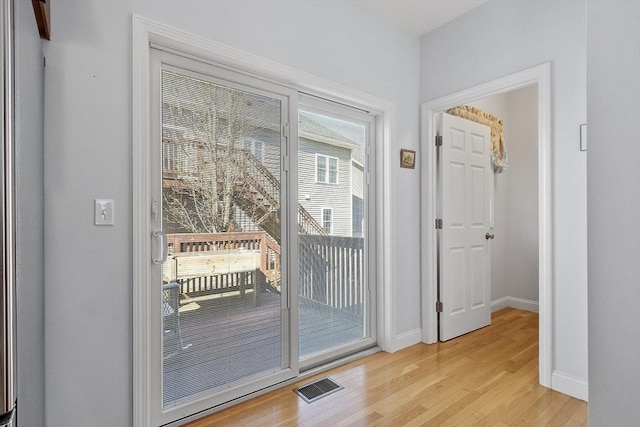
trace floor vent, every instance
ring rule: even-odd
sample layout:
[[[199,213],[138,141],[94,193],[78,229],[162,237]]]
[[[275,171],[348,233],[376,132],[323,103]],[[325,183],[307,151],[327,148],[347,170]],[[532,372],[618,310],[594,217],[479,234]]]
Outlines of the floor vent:
[[[300,387],[294,390],[300,397],[308,403],[311,403],[319,399],[342,389],[343,387],[328,377],[326,377],[311,383]]]

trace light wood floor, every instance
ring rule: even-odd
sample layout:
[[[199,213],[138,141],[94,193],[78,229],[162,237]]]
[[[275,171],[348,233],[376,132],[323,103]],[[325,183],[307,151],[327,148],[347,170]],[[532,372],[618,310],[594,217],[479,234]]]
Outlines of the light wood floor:
[[[507,308],[494,313],[491,326],[447,342],[430,345],[419,344],[391,354],[381,352],[334,369],[316,377],[321,378],[328,375],[346,388],[310,404],[305,403],[291,390],[314,379],[308,379],[245,402],[192,423],[189,427],[228,426],[420,426],[587,426],[587,403],[538,385],[538,316],[534,313]]]

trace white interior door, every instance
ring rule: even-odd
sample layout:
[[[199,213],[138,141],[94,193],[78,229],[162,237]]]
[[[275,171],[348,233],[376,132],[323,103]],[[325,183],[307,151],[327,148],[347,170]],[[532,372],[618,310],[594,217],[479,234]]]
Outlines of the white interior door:
[[[490,324],[491,319],[490,302],[490,252],[489,248],[490,228],[490,188],[492,175],[490,153],[490,128],[474,122],[443,113],[440,118],[439,135],[443,136],[439,159],[440,181],[440,216],[442,223],[439,238],[440,265],[439,294],[442,310],[440,314],[440,340],[445,341]]]

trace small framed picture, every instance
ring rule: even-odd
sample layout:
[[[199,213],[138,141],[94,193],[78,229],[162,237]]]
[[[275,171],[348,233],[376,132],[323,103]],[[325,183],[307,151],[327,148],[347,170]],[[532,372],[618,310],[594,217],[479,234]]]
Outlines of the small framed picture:
[[[415,158],[416,152],[412,150],[405,149],[401,149],[400,156],[400,167],[403,168],[407,168],[414,169],[415,167]]]

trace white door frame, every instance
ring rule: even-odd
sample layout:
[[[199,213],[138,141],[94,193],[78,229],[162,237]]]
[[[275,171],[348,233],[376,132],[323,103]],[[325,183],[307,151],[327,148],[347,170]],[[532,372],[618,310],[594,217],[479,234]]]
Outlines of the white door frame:
[[[421,228],[422,302],[422,341],[429,344],[437,341],[437,315],[436,311],[437,279],[437,242],[435,229],[436,209],[436,162],[434,118],[436,114],[454,106],[472,102],[479,99],[533,85],[537,85],[538,103],[538,176],[539,262],[539,381],[542,386],[551,387],[552,344],[552,288],[552,212],[551,169],[551,105],[550,62],[459,92],[422,104],[421,115],[421,158],[423,166],[421,170]]]

